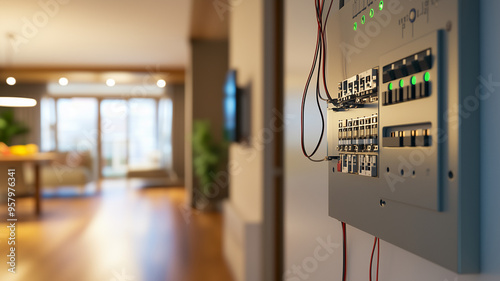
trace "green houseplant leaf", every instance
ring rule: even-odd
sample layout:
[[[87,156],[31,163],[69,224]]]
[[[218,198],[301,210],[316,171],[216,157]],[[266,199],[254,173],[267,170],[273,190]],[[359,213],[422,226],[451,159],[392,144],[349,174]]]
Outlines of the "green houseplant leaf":
[[[29,132],[29,128],[25,124],[21,122],[17,122],[14,117],[14,112],[10,109],[4,109],[0,111],[0,141],[7,145],[11,145],[13,137],[27,134]]]
[[[210,129],[210,123],[207,121],[198,120],[193,122],[192,146],[193,148],[193,165],[194,173],[198,180],[200,185],[200,189],[203,194],[208,194],[208,190],[210,186],[214,181],[213,176],[219,171],[220,167],[226,156],[226,147],[224,143],[220,144],[217,143],[213,140]]]

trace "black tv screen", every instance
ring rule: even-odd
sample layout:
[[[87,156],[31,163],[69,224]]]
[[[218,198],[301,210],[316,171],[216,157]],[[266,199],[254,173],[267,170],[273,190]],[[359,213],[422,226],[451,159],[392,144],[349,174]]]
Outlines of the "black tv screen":
[[[227,74],[225,83],[223,88],[224,94],[223,106],[224,116],[224,136],[227,141],[232,142],[236,142],[240,141],[240,120],[239,116],[240,114],[239,109],[240,105],[239,96],[239,91],[236,82],[236,70],[230,70]]]

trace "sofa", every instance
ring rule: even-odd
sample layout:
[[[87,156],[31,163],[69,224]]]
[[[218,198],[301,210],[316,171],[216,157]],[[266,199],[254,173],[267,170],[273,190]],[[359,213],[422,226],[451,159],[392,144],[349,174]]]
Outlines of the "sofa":
[[[93,158],[90,152],[86,151],[84,152],[62,152],[58,153],[56,159],[49,165],[42,166],[40,171],[42,183],[41,184],[43,189],[48,188],[53,188],[63,186],[77,186],[83,188],[87,184],[97,179],[95,171],[94,172]],[[32,186],[34,182],[34,178],[33,169],[24,169],[24,179],[28,186]]]
[[[42,166],[40,170],[42,190],[66,186],[76,186],[82,189],[89,183],[97,179],[93,163],[93,158],[90,152],[62,152],[57,154],[56,159],[49,165]],[[15,163],[13,164],[0,164],[0,171],[5,171],[8,169],[16,169],[16,197],[30,196],[34,194],[34,168],[32,163]],[[0,191],[0,202],[6,203],[6,189]],[[7,182],[7,173],[0,173],[0,181]]]

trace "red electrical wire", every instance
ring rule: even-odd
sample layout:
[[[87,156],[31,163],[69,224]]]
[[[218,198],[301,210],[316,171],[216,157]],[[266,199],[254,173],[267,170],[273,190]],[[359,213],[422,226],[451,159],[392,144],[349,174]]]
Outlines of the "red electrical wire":
[[[379,267],[380,249],[380,239],[376,237],[374,239],[374,243],[372,251],[370,260],[369,275],[369,280],[372,281],[372,268],[375,249],[377,246],[377,260],[376,277],[376,281],[378,281],[379,271]]]
[[[380,280],[379,279],[379,267],[380,251],[380,240],[381,239],[377,238],[378,245],[377,246],[377,266],[376,277],[376,281]]]
[[[369,273],[369,280],[372,281],[372,267],[374,254],[377,243],[377,239],[375,236],[374,241],[374,243],[372,251],[370,260]]]

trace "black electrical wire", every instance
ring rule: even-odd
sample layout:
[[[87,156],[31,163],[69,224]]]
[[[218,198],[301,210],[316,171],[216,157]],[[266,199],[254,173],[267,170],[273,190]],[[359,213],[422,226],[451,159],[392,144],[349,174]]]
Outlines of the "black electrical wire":
[[[347,275],[347,247],[346,228],[346,224],[343,222],[341,222],[343,235],[343,261],[342,280],[345,281],[346,281]]]
[[[324,89],[329,100],[333,100],[332,99],[329,92],[326,81],[326,71],[327,51],[327,46],[326,33],[327,23],[330,13],[333,1],[331,1],[330,4],[325,20],[323,24],[322,33],[322,38],[323,48],[325,51],[323,57],[323,67],[322,65],[323,72],[322,70],[323,76],[323,83]]]
[[[312,158],[318,150],[322,142],[325,131],[325,118],[321,106],[320,100],[327,101],[332,100],[327,87],[325,70],[326,62],[326,55],[327,51],[326,46],[326,25],[332,6],[333,0],[330,3],[326,17],[323,21],[323,19],[325,0],[315,0],[316,16],[318,25],[316,45],[312,64],[305,86],[303,93],[301,105],[301,146],[303,154],[310,160],[314,162],[321,162],[327,160],[327,157],[320,159],[314,159]],[[305,147],[305,128],[304,124],[305,114],[305,108],[308,90],[313,77],[317,65],[316,88],[315,90],[316,94],[316,102],[321,120],[321,132],[319,136],[318,141],[312,152],[308,153]],[[320,81],[322,77],[323,81],[323,86],[327,98],[323,98],[321,94],[321,87]]]

